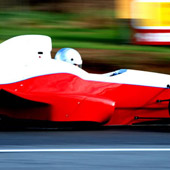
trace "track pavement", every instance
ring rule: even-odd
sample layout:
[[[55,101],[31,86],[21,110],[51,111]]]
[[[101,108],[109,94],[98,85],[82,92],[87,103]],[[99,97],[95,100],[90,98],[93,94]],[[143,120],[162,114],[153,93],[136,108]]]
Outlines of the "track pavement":
[[[101,170],[106,169],[140,169],[170,169],[170,127],[136,127],[114,127],[91,130],[53,129],[46,129],[8,130],[0,130],[0,169],[11,170],[19,170],[36,169],[41,168],[41,170],[50,169],[72,169],[76,170],[83,169],[97,169]]]

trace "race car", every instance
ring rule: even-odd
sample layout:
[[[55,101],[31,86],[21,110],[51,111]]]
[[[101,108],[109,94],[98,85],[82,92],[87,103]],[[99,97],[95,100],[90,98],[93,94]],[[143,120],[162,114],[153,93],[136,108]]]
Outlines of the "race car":
[[[50,37],[43,35],[22,35],[10,39],[0,44],[0,115],[10,118],[20,120],[33,120],[65,123],[74,122],[93,122],[104,126],[123,125],[131,125],[148,121],[165,120],[170,118],[170,75],[129,69],[122,69],[104,74],[95,74],[89,73],[84,70],[69,63],[55,60],[51,58],[52,43]]]

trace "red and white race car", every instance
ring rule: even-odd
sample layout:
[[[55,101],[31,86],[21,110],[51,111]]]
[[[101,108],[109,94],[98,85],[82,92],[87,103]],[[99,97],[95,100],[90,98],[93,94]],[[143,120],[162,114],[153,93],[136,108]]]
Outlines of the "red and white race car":
[[[51,58],[51,54],[52,47],[51,38],[47,36],[37,35],[25,35],[12,38],[0,44],[0,115],[15,119],[26,120],[41,120],[55,122],[95,122],[106,126],[109,125],[130,125],[146,121],[168,119],[170,118],[170,75],[141,71],[126,69],[122,69],[104,74],[92,74],[87,72],[80,68],[65,62],[55,60]]]

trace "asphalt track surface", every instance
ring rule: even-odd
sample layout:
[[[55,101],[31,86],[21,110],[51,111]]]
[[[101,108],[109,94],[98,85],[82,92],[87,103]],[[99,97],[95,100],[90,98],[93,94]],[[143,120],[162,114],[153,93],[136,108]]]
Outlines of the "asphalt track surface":
[[[106,169],[116,169],[120,170],[125,169],[153,169],[155,170],[170,169],[170,127],[110,127],[112,128],[95,129],[91,130],[55,129],[38,129],[16,130],[0,130],[0,169],[11,170],[25,170],[30,169],[32,170],[37,169],[46,170],[55,169],[59,170],[72,169],[76,170],[93,169],[101,170]]]

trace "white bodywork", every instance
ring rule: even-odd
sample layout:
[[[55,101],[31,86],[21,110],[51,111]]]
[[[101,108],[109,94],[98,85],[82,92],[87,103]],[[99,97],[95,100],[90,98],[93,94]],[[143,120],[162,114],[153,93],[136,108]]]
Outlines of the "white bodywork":
[[[57,73],[66,73],[73,74],[81,78],[86,80],[95,81],[126,84],[159,87],[166,88],[169,83],[170,85],[170,75],[148,72],[144,71],[130,70],[130,69],[121,74],[116,75],[112,77],[113,72],[105,74],[92,74],[88,73],[80,68],[65,62],[55,60],[51,58],[51,54],[52,45],[50,37],[38,35],[27,35],[15,37],[6,41],[0,45],[0,84],[7,84],[16,82],[20,81],[37,76],[50,74]],[[40,58],[38,52],[43,52],[43,53]]]
[[[7,65],[11,64],[17,66],[17,65],[26,64],[30,63],[38,59],[51,59],[51,55],[52,45],[51,38],[47,36],[39,35],[24,35],[22,36],[18,36],[10,39],[0,44],[0,63],[2,64],[6,62],[8,63]]]

